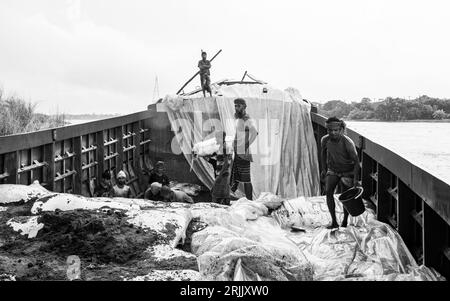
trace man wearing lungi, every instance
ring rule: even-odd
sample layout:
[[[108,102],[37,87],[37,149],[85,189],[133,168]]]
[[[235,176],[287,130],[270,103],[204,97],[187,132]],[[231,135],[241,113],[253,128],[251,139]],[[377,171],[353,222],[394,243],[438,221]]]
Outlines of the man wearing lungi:
[[[231,190],[233,193],[237,190],[239,183],[243,183],[246,197],[248,200],[252,200],[253,194],[250,172],[250,164],[253,160],[252,155],[249,148],[256,138],[258,133],[254,122],[246,112],[246,108],[247,106],[245,100],[241,98],[234,99],[235,108],[236,128],[236,133],[233,145],[235,155],[233,163],[231,181],[232,185]]]

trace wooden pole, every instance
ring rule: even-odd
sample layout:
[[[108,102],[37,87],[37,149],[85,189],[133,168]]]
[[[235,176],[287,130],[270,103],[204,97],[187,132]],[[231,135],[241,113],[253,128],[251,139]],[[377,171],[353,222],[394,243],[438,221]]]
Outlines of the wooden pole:
[[[241,80],[241,82],[243,82],[247,74],[247,72],[246,70]]]
[[[179,90],[176,94],[177,95],[194,79],[200,72],[201,71],[197,71],[197,73],[188,80]],[[213,61],[215,57],[216,57],[220,54],[222,50],[219,50],[213,57],[210,61],[211,62]]]

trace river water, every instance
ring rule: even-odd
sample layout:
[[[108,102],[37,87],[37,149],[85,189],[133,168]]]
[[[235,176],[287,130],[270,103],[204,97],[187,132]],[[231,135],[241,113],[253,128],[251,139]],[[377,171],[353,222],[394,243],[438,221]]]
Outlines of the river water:
[[[356,131],[373,141],[383,146],[400,155],[412,163],[420,167],[445,182],[450,183],[450,123],[420,122],[374,122],[346,121],[347,127]]]

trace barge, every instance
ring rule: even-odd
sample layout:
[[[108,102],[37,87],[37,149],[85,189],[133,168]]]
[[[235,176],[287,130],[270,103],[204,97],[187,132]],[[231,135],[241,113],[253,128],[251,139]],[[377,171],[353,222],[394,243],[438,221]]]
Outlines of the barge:
[[[152,163],[161,160],[165,161],[168,176],[176,181],[204,185],[192,168],[191,164],[182,153],[173,153],[172,142],[177,134],[173,129],[167,110],[162,109],[161,103],[149,105],[147,110],[118,117],[24,134],[0,137],[0,184],[21,184],[28,185],[37,180],[50,191],[88,196],[92,196],[94,186],[106,169],[117,171],[123,169],[130,175],[127,183],[137,197],[142,197],[147,184],[146,175],[152,167]],[[388,149],[351,129],[347,129],[347,134],[354,142],[357,148],[361,166],[361,180],[364,190],[364,199],[375,205],[376,219],[389,225],[398,232],[417,262],[433,268],[448,279],[450,275],[450,249],[449,245],[450,205],[450,185],[432,175]],[[326,134],[325,117],[318,114],[316,108],[311,107],[310,118],[316,144],[317,154],[320,154],[320,139]],[[237,82],[225,81],[218,84],[223,86],[244,85],[256,85],[264,90],[265,82]],[[189,97],[199,92],[195,90]]]

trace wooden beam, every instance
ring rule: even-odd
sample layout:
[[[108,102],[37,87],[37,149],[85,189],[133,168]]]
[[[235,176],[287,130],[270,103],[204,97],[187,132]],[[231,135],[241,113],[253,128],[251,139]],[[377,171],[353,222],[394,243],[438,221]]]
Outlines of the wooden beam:
[[[15,151],[10,153],[5,154],[5,170],[9,175],[6,181],[6,183],[11,184],[18,184],[18,169],[20,165],[19,164],[19,151]]]
[[[74,171],[76,172],[75,176],[74,185],[74,193],[77,194],[81,194],[82,192],[82,171],[83,173],[82,164],[82,145],[81,136],[78,136],[73,139],[73,150],[75,155],[74,160]]]
[[[414,231],[415,227],[415,223],[410,213],[415,209],[415,204],[416,196],[412,190],[403,182],[400,179],[398,182],[398,207],[397,222],[398,226],[397,229],[399,233],[410,250],[414,247],[415,243],[414,239],[415,237]]]
[[[385,167],[378,163],[377,170],[377,202],[378,200],[377,207],[377,219],[382,222],[389,223],[389,218],[391,214],[390,210],[391,206],[391,198],[387,190],[390,188],[391,179],[391,175]]]
[[[444,250],[449,246],[449,227],[443,219],[427,204],[423,201],[423,245],[424,265],[435,268],[441,274],[448,278],[450,275],[449,265],[447,263],[445,271],[444,259],[445,260]]]
[[[116,127],[116,136],[117,142],[116,147],[118,155],[116,159],[116,176],[118,172],[123,169],[124,153],[123,134],[123,126],[118,126],[120,127]]]
[[[104,168],[105,153],[104,152],[104,134],[103,130],[96,132],[96,136],[97,154],[97,160],[98,164],[97,173],[97,182],[96,184],[98,185],[102,178],[102,175],[105,169]]]

